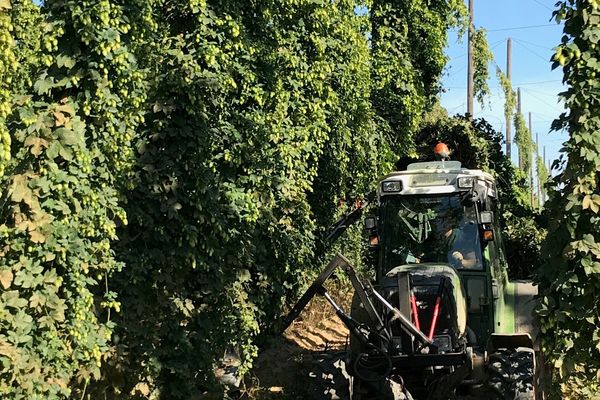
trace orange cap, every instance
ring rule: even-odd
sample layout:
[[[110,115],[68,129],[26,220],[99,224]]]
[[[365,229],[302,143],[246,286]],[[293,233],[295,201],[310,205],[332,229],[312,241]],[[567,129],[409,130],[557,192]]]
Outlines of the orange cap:
[[[443,159],[448,159],[450,155],[450,151],[448,147],[445,143],[440,142],[435,146],[434,151],[435,155],[440,157]]]

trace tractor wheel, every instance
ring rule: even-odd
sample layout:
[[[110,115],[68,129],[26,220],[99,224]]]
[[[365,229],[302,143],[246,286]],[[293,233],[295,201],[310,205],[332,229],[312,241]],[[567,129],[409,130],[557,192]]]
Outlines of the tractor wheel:
[[[534,351],[526,348],[518,348],[516,349],[500,349],[488,355],[488,359],[486,367],[487,377],[487,385],[490,391],[494,394],[496,399],[505,400],[535,400],[535,370]]]

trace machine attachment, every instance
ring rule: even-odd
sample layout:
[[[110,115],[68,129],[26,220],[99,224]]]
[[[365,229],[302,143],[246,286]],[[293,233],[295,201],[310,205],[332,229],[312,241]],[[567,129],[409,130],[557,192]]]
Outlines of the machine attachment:
[[[321,295],[332,305],[337,315],[350,331],[362,343],[373,349],[374,342],[378,342],[379,346],[375,346],[382,353],[388,353],[388,345],[391,339],[391,332],[383,323],[384,318],[376,309],[373,300],[377,300],[382,306],[393,314],[392,321],[398,320],[403,330],[424,346],[435,348],[433,341],[422,333],[401,311],[394,307],[368,283],[364,285],[358,278],[354,269],[344,256],[337,254],[318,277],[297,302],[285,318],[281,331],[285,331],[298,316],[315,295]],[[343,311],[327,292],[323,285],[334,273],[340,267],[350,280],[355,292],[364,308],[371,323],[367,325],[356,321],[349,315]]]

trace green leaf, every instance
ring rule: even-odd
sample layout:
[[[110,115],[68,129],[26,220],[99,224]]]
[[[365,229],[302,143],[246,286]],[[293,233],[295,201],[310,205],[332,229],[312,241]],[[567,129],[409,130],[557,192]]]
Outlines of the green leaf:
[[[56,58],[58,68],[59,67],[65,67],[70,69],[70,68],[74,67],[76,63],[75,59],[69,56],[62,54]]]
[[[52,78],[39,78],[34,84],[34,90],[40,95],[45,95],[50,94],[50,90],[55,86]]]
[[[58,141],[53,141],[50,145],[46,153],[47,156],[52,160],[56,159],[58,157],[61,145]]]
[[[54,325],[54,321],[52,317],[46,315],[39,318],[38,321],[39,326],[43,328],[52,328]]]
[[[62,308],[57,308],[50,312],[49,316],[50,315],[54,321],[59,322],[63,322],[65,319],[64,309]]]
[[[21,298],[17,297],[11,297],[10,299],[6,301],[6,305],[7,307],[20,308],[26,307],[28,303],[26,299]]]
[[[72,161],[73,159],[73,152],[69,149],[61,145],[60,147],[59,145],[59,153],[62,158],[67,161]]]
[[[56,134],[58,135],[60,141],[62,145],[72,146],[81,143],[81,139],[79,135],[72,131],[72,130],[64,128],[60,128],[56,130]]]

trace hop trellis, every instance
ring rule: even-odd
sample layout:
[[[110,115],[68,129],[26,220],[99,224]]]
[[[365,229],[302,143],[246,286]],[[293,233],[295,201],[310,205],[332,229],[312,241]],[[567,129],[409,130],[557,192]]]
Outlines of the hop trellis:
[[[463,2],[415,2],[397,7],[396,2],[378,1],[368,4],[373,10],[394,10],[397,19],[391,24],[371,14],[356,14],[357,1],[276,0],[258,2],[162,0],[76,1],[46,0],[41,7],[28,0],[0,1],[0,164],[4,169],[0,233],[0,366],[0,394],[11,399],[61,399],[110,394],[125,399],[142,392],[183,399],[210,386],[214,360],[226,349],[235,349],[243,359],[242,371],[249,369],[257,353],[256,336],[268,329],[289,296],[297,292],[317,268],[326,250],[315,244],[321,231],[340,213],[339,200],[363,195],[376,177],[388,170],[397,153],[409,153],[411,137],[425,108],[434,101],[438,79],[446,60],[443,51],[448,26],[464,18]],[[377,49],[396,48],[395,60],[371,49],[371,42]],[[381,35],[368,42],[374,24]],[[383,87],[372,78],[386,76]],[[427,40],[426,50],[416,38]]]

